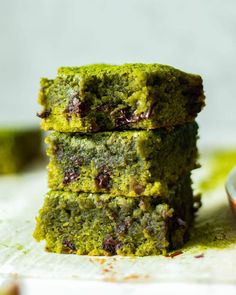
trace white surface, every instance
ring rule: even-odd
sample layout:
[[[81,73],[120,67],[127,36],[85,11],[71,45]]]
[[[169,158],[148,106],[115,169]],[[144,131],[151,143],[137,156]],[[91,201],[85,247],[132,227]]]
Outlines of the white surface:
[[[38,169],[18,176],[0,177],[0,276],[5,279],[14,274],[23,279],[25,294],[51,294],[52,288],[59,294],[69,290],[79,294],[85,294],[85,290],[98,289],[99,294],[108,294],[116,287],[115,292],[125,294],[136,291],[141,294],[141,290],[162,290],[162,287],[167,285],[169,292],[173,288],[180,291],[184,289],[194,290],[193,286],[198,286],[198,291],[202,290],[203,294],[210,290],[219,290],[226,285],[217,288],[215,284],[227,284],[228,294],[236,294],[236,276],[235,272],[236,266],[236,243],[224,249],[213,249],[197,243],[184,249],[184,253],[173,258],[163,257],[145,257],[141,258],[109,257],[104,258],[70,255],[61,255],[43,252],[43,243],[37,244],[32,237],[34,226],[34,218],[42,204],[44,194],[46,190],[46,174],[44,170]],[[224,235],[225,238],[236,237],[236,223],[231,214],[223,188],[218,189],[204,196],[203,207],[200,212],[196,227],[200,228],[208,224],[216,230],[216,235]],[[205,253],[203,258],[194,258],[201,253]],[[217,215],[217,223],[215,224],[215,215]]]
[[[75,280],[53,280],[31,279],[23,279],[20,284],[21,295],[30,295],[55,294],[59,295],[70,294],[77,295],[89,294],[104,295],[109,294],[116,295],[121,294],[128,295],[160,294],[171,295],[196,295],[210,295],[208,294],[220,295],[224,294],[231,295],[236,295],[236,289],[235,285],[229,284],[199,284],[193,283],[189,284],[179,283],[161,283],[163,282],[144,284],[122,283],[96,282],[79,282]]]
[[[39,80],[41,76],[54,77],[59,66],[79,65],[97,62],[115,63],[134,62],[156,62],[169,64],[187,71],[198,73],[203,76],[208,105],[199,117],[201,128],[201,142],[208,145],[216,142],[225,145],[232,143],[236,144],[236,120],[235,111],[236,107],[235,92],[236,60],[235,56],[236,48],[236,0],[174,0],[68,0],[20,0],[0,0],[0,34],[1,38],[0,55],[0,87],[1,91],[0,102],[0,122],[13,121],[39,122],[34,115],[40,108],[36,103],[39,86]]]
[[[58,282],[58,281],[51,280],[44,285],[42,285],[42,282],[38,280],[27,280],[23,282],[25,285],[25,295],[32,295],[53,294],[61,295],[70,294],[77,295],[86,294],[107,295],[105,294],[116,295],[120,294],[133,295],[138,295],[153,294],[157,295],[161,293],[165,295],[210,295],[208,294],[220,295],[224,294],[231,295],[236,295],[236,287],[233,285],[222,285],[218,284],[214,285],[198,284],[169,283],[161,283],[139,284],[135,284],[125,283],[121,284],[115,283],[106,283],[106,284],[99,282],[83,282],[79,283],[75,281]]]

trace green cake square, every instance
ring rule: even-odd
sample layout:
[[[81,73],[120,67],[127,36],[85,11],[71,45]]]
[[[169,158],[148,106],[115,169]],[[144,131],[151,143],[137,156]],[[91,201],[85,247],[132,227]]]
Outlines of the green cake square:
[[[107,194],[76,193],[60,191],[51,191],[47,194],[42,208],[37,218],[37,223],[34,235],[37,241],[46,240],[46,250],[58,253],[75,253],[81,255],[133,255],[140,256],[164,254],[168,251],[182,246],[188,237],[189,230],[193,222],[195,209],[189,174],[179,182],[180,183],[173,187],[169,195],[163,198],[149,197],[144,197],[132,198],[120,196],[112,196]]]
[[[132,131],[124,131],[102,132],[86,134],[53,132],[46,140],[49,145],[47,153],[50,158],[50,162],[48,168],[49,187],[54,190],[61,190],[78,192],[107,193],[114,195],[122,195],[131,197],[140,196],[157,196],[168,194],[169,187],[178,182],[183,176],[196,167],[197,151],[196,145],[198,125],[194,122],[177,127],[173,130],[169,131],[165,129]]]
[[[0,130],[0,174],[5,174],[14,173],[19,171],[29,164],[33,160],[39,158],[42,154],[41,148],[42,136],[41,132],[38,128],[16,127],[2,127]]]
[[[127,64],[118,66],[114,65],[99,64],[79,67],[63,67],[58,70],[57,76],[53,81],[44,77],[41,81],[41,87],[39,97],[39,102],[44,109],[38,115],[42,120],[42,128],[45,130],[54,130],[62,132],[84,132],[105,131],[117,129],[153,129],[163,127],[169,128],[176,125],[193,121],[204,105],[204,96],[201,76],[183,72],[170,66],[157,64]]]

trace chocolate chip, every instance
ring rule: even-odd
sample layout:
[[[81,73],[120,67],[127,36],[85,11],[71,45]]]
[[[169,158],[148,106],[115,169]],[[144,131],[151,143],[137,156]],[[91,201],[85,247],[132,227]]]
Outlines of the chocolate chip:
[[[134,111],[131,111],[130,108],[126,108],[111,112],[111,116],[114,118],[116,127],[120,127],[120,126],[129,124],[130,123],[136,123],[144,119],[149,119],[153,114],[154,109],[156,105],[156,104],[151,105],[146,111],[141,113],[137,115],[134,114]]]
[[[67,168],[69,169],[65,169],[64,173],[64,177],[63,184],[67,184],[79,178],[80,174],[79,170],[77,169],[71,168]]]
[[[79,93],[76,93],[70,98],[67,109],[64,112],[70,115],[74,114],[81,117],[84,117],[89,110],[89,106],[88,103],[84,102],[81,102],[79,98]]]
[[[146,115],[144,116],[147,120],[148,118],[149,120],[150,116],[151,118],[154,112],[154,108],[156,107],[156,103],[152,104],[144,114]]]
[[[104,240],[102,247],[104,250],[108,252],[112,255],[116,254],[116,248],[117,244],[116,239],[115,241],[112,237],[108,237],[108,238]]]
[[[131,121],[132,111],[131,113],[130,108],[124,108],[122,109],[116,110],[111,112],[110,115],[114,118],[116,127],[119,127],[123,125],[129,124]]]
[[[75,155],[74,154],[70,156],[69,155],[69,160],[72,165],[76,167],[78,167],[82,165],[83,163],[83,159],[79,158]]]
[[[183,254],[183,251],[179,250],[180,251],[177,251],[173,253],[166,255],[166,257],[168,257],[173,258],[182,254]]]
[[[112,220],[117,220],[118,216],[116,212],[112,210],[111,209],[110,213],[112,217]]]
[[[144,192],[145,188],[143,185],[139,184],[135,184],[133,187],[134,190],[136,194],[140,195],[141,194]]]
[[[110,180],[111,180],[110,176],[110,172],[106,170],[104,170],[100,172],[95,178],[95,184],[97,188],[102,188],[106,189],[110,188]]]
[[[204,253],[202,253],[198,255],[193,256],[196,258],[199,259],[200,258],[204,258]]]
[[[62,244],[63,246],[75,251],[76,249],[76,245],[72,242],[67,239],[63,239],[62,242]]]
[[[39,113],[36,113],[37,117],[38,117],[42,119],[48,118],[51,113],[51,111],[50,110],[46,110]]]

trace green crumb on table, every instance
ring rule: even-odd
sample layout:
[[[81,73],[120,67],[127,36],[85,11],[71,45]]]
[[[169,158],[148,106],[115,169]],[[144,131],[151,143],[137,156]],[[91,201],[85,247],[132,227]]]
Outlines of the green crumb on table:
[[[171,131],[163,129],[144,131],[119,131],[94,133],[86,134],[53,132],[46,140],[49,145],[47,152],[50,158],[50,162],[48,168],[49,187],[54,190],[61,190],[79,192],[90,192],[94,193],[99,192],[108,193],[114,195],[122,195],[131,197],[140,196],[155,196],[167,194],[169,189],[193,169],[197,167],[197,150],[196,143],[198,127],[196,123],[189,123],[178,127]]]
[[[105,131],[117,129],[144,129],[148,130],[163,127],[169,128],[173,126],[193,121],[204,106],[205,99],[201,77],[197,75],[186,73],[167,65],[153,64],[134,64],[114,65],[99,64],[79,67],[63,67],[58,70],[57,76],[53,81],[44,77],[41,81],[41,86],[39,96],[39,102],[44,109],[37,115],[42,119],[42,128],[45,130],[53,130],[63,132],[84,132]]]
[[[37,223],[34,235],[37,241],[46,240],[46,250],[51,252],[62,253],[73,253],[81,255],[131,255],[140,256],[166,254],[169,250],[181,247],[188,237],[189,229],[193,222],[195,209],[191,186],[191,181],[189,175],[177,185],[173,189],[169,197],[160,198],[150,197],[144,197],[132,198],[121,196],[112,196],[108,194],[76,193],[60,191],[50,191],[46,196],[43,207],[40,211],[37,219]]]
[[[7,128],[3,127],[0,130],[0,174],[6,174],[15,173],[20,171],[35,159],[41,157],[42,135],[40,130],[36,128],[31,128],[23,127],[25,128],[15,127],[16,128],[11,127]]]

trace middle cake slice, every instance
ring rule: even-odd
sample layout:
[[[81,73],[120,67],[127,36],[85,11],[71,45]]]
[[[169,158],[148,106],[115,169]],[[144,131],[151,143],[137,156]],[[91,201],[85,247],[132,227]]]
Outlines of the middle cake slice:
[[[47,152],[50,158],[50,162],[48,166],[49,180],[49,187],[55,190],[61,190],[77,192],[108,193],[112,195],[121,195],[133,197],[138,196],[149,196],[168,195],[169,189],[193,169],[196,168],[197,150],[196,143],[198,125],[194,122],[177,127],[170,131],[163,129],[148,131],[125,131],[103,132],[91,134],[65,133],[53,132],[45,141],[50,145]]]

